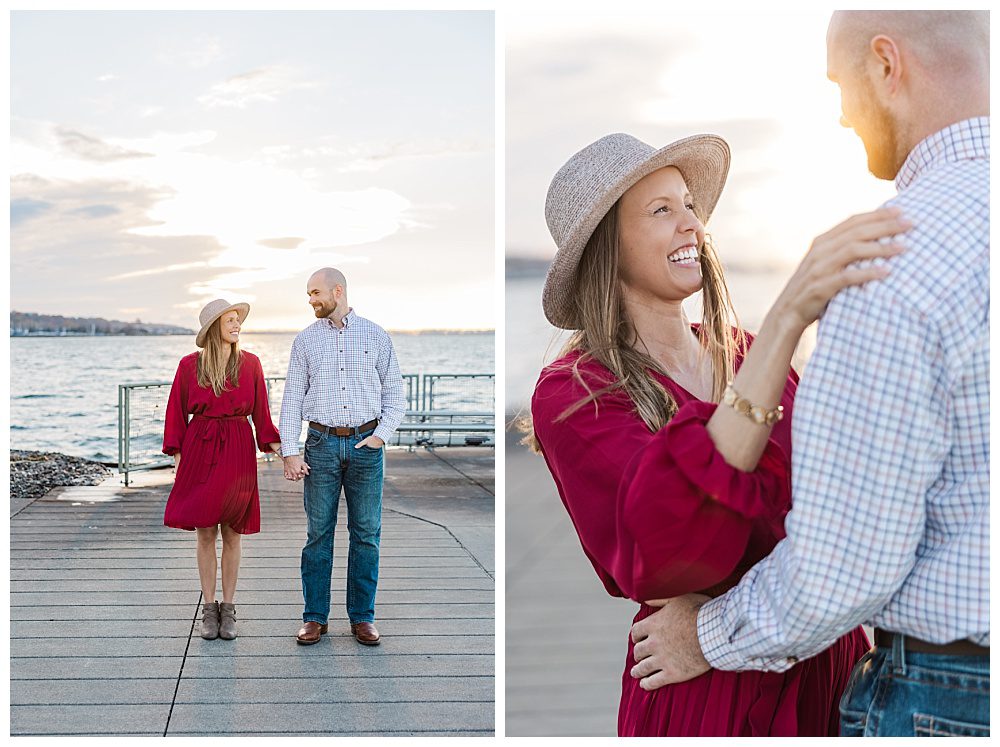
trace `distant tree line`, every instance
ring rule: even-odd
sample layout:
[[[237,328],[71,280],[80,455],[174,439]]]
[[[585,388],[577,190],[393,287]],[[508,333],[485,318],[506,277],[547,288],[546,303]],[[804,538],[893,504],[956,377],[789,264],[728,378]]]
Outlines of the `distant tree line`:
[[[194,334],[193,330],[178,326],[143,322],[139,320],[132,322],[117,321],[100,318],[85,318],[27,313],[12,311],[10,315],[11,336],[52,335],[151,335]]]

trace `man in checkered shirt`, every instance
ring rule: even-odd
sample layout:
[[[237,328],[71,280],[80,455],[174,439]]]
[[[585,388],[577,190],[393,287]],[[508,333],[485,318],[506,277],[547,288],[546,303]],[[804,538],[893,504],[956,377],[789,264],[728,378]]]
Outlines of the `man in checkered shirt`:
[[[359,643],[376,646],[380,641],[374,610],[378,572],[384,456],[383,446],[401,421],[405,410],[404,386],[390,337],[381,327],[358,315],[348,304],[345,277],[338,269],[324,268],[310,276],[306,290],[317,321],[297,335],[292,345],[279,424],[286,479],[305,479],[304,504],[307,521],[307,542],[300,557],[304,601],[303,624],[296,636],[298,644],[316,644],[328,630],[334,535],[341,489],[347,504],[349,538],[346,602],[352,633]],[[304,458],[298,454],[303,420],[309,422]]]
[[[846,11],[834,13],[828,33],[828,76],[841,87],[843,122],[862,138],[873,175],[896,181],[898,196],[892,200],[915,225],[906,235],[907,252],[892,259],[888,279],[843,291],[829,305],[820,324],[817,345],[798,390],[793,428],[792,509],[786,519],[787,537],[728,593],[709,601],[697,595],[678,598],[632,628],[637,663],[632,672],[646,690],[693,678],[710,669],[783,671],[822,650],[864,620],[875,626],[875,647],[858,664],[840,704],[842,735],[989,735],[989,337],[989,24],[987,11]]]

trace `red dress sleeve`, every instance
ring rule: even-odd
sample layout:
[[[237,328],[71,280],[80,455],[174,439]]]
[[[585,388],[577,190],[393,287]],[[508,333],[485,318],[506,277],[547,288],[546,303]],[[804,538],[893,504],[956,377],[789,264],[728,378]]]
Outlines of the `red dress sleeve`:
[[[280,443],[280,437],[277,430],[273,424],[270,413],[267,389],[260,361],[256,356],[247,356],[248,361],[252,362],[253,368],[252,372],[254,392],[253,406],[251,415],[256,435],[257,444],[260,451],[266,453],[270,452],[269,443]]]
[[[163,445],[162,450],[165,454],[174,455],[181,451],[182,446],[187,427],[187,392],[189,373],[186,369],[185,363],[186,359],[182,359],[178,366],[169,394],[165,416]]]
[[[682,405],[675,417],[657,433],[651,433],[635,412],[631,401],[621,390],[606,394],[557,422],[557,418],[588,393],[567,368],[561,367],[544,371],[532,400],[533,424],[544,454],[587,554],[610,593],[642,601],[708,589],[731,575],[745,552],[755,521],[779,514],[790,499],[790,461],[777,443],[770,441],[756,471],[748,473],[730,467],[715,448],[704,426],[716,405],[695,400]],[[603,378],[590,386],[594,390],[610,382],[610,372]]]

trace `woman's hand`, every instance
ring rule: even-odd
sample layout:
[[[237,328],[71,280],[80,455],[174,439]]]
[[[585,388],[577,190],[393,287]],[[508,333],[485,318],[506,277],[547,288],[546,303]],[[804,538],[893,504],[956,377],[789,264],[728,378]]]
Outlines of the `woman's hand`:
[[[890,271],[886,266],[852,267],[853,263],[874,258],[895,256],[904,250],[904,246],[897,241],[883,243],[878,240],[905,232],[913,224],[901,216],[900,208],[889,207],[851,217],[814,240],[811,247],[772,308],[772,312],[777,312],[796,337],[821,316],[830,300],[843,288],[886,277]]]

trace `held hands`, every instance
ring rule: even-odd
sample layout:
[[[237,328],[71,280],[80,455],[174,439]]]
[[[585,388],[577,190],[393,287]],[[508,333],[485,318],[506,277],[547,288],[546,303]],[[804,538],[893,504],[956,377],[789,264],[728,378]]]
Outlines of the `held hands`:
[[[309,474],[310,469],[308,465],[300,455],[292,455],[283,457],[284,469],[284,476],[286,480],[295,481],[300,480]]]
[[[652,606],[661,606],[661,609],[633,625],[631,629],[631,637],[634,643],[633,653],[637,664],[629,671],[632,677],[640,680],[640,688],[649,691],[667,685],[689,680],[702,674],[711,668],[702,654],[697,634],[697,617],[700,607],[711,598],[700,594],[688,594],[673,598],[646,602]]]
[[[898,240],[884,243],[878,240],[903,233],[912,226],[911,222],[902,217],[900,208],[890,207],[851,217],[815,239],[805,257],[775,303],[775,307],[799,333],[820,317],[831,299],[843,288],[884,278],[890,273],[886,266],[852,267],[853,263],[862,260],[891,257],[902,253],[905,247]]]

